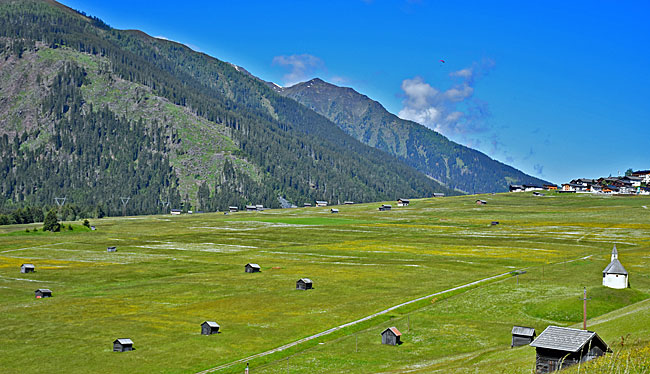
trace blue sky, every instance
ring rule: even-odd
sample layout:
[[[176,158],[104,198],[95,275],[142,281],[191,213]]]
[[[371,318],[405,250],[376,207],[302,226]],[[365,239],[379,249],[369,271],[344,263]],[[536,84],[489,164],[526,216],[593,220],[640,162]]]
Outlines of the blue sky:
[[[628,169],[650,169],[650,1],[586,1],[582,2],[484,1],[349,0],[345,1],[127,1],[63,0],[64,4],[100,18],[117,29],[140,29],[148,34],[178,41],[217,58],[242,66],[258,77],[284,85],[317,77],[336,84],[351,87],[381,103],[392,113],[421,122],[460,143],[474,147],[497,159],[531,174],[558,183],[574,178],[615,175]]]

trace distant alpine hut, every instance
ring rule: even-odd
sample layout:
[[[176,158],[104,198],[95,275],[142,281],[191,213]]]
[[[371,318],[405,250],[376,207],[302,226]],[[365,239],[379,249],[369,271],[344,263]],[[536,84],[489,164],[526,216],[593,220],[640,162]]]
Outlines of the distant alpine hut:
[[[479,200],[481,199],[477,200],[476,199],[476,204],[479,205],[486,205],[487,203],[487,201],[483,200]]]
[[[38,289],[36,290],[35,291],[35,298],[38,299],[52,297],[52,291],[49,289]]]
[[[533,196],[545,196],[545,194],[543,193],[539,193],[541,192],[534,191],[533,194]]]
[[[331,211],[331,213],[339,213],[339,209],[335,208],[333,208],[329,211]]]
[[[236,206],[229,206],[229,212],[238,212],[238,207]]]
[[[201,324],[201,334],[203,335],[207,335],[218,334],[219,332],[220,327],[216,322],[212,321],[206,321]]]
[[[113,343],[113,351],[116,352],[121,352],[132,351],[133,349],[133,343],[131,339],[122,338],[120,339],[116,339]]]
[[[328,201],[316,201],[316,207],[326,207],[328,205]]]
[[[245,265],[245,272],[248,273],[254,273],[262,271],[260,265],[253,263],[249,263]]]
[[[306,278],[300,278],[296,283],[296,289],[301,290],[305,290],[312,289],[313,287],[313,283],[310,279]]]
[[[611,256],[611,261],[603,271],[603,286],[604,286],[616,289],[623,289],[628,288],[628,273],[621,263],[618,259],[618,253],[615,245],[614,245]]]
[[[304,203],[304,205],[302,206],[307,207],[312,207],[312,204],[310,203]]]
[[[445,194],[443,193],[433,193],[433,197],[435,198],[436,197],[445,197]]]
[[[22,264],[21,267],[21,273],[30,273],[35,272],[35,266],[32,264]]]
[[[402,344],[401,339],[401,332],[395,327],[391,327],[386,329],[381,333],[382,339],[382,344],[391,345],[397,345]]]
[[[499,222],[497,221],[492,221],[491,224],[491,226],[494,226],[499,225]]]
[[[352,201],[346,201],[345,200],[344,205],[352,205],[355,203]]]
[[[586,362],[598,357],[602,356],[611,350],[607,345],[595,332],[584,330],[553,326],[549,326],[529,345],[536,348],[536,374],[556,372],[554,371],[571,366],[581,362]]]
[[[257,211],[257,209],[256,205],[247,205],[245,206],[246,210],[247,211]]]
[[[96,229],[96,227],[94,226],[90,226],[91,231],[95,231]]]
[[[390,205],[383,204],[382,206],[377,209],[380,211],[390,211],[392,208],[392,206]]]
[[[404,207],[409,205],[409,200],[407,199],[398,199],[397,202],[397,206],[400,207]]]
[[[116,252],[117,250],[115,246],[111,246],[107,247],[107,252]]]
[[[170,212],[171,215],[180,215],[181,213],[181,209],[171,209]]]
[[[517,326],[513,326],[511,334],[512,336],[511,348],[526,345],[532,343],[536,336],[536,332],[534,328],[529,327]]]
[[[264,210],[264,206],[262,205],[257,205],[255,206],[257,211],[262,211]]]

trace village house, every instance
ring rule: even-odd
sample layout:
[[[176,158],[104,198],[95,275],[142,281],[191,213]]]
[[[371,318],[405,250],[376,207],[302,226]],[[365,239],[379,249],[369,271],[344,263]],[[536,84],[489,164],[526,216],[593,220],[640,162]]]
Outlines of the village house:
[[[554,371],[571,366],[581,362],[586,362],[603,355],[611,351],[607,345],[595,332],[570,328],[553,326],[549,326],[529,345],[536,348],[536,374],[556,372]]]
[[[312,289],[313,287],[313,283],[310,279],[306,278],[300,278],[296,283],[296,289],[301,290],[305,290]]]
[[[116,352],[122,352],[133,351],[133,343],[131,339],[122,338],[120,339],[116,339],[113,343],[113,351]]]
[[[553,190],[557,190],[558,188],[558,186],[553,184],[544,184],[543,187],[545,190],[549,190],[549,191]]]
[[[402,343],[401,340],[401,332],[395,327],[391,327],[386,329],[381,333],[382,339],[382,344],[391,345],[398,345]]]
[[[409,200],[407,199],[398,199],[397,202],[397,206],[400,207],[404,207],[409,205]]]
[[[623,289],[628,288],[628,273],[621,263],[618,259],[618,252],[615,244],[611,255],[611,261],[603,271],[603,286],[618,289]]]
[[[262,271],[260,265],[253,263],[249,263],[245,265],[245,272],[248,273],[254,273]]]
[[[21,267],[21,273],[28,273],[35,272],[35,266],[32,264],[22,264]]]
[[[529,327],[517,326],[513,326],[511,333],[512,337],[511,348],[525,345],[529,345],[534,340],[536,336],[536,332],[534,328]]]
[[[650,170],[641,170],[643,171],[638,171],[632,172],[631,176],[643,178],[642,179],[642,182],[646,184],[646,185],[650,185]]]
[[[509,185],[509,192],[520,192],[524,191],[524,187],[521,185]]]
[[[528,192],[531,191],[543,190],[543,187],[542,187],[535,185],[529,185],[526,184],[522,185],[523,189]]]
[[[219,332],[220,327],[216,322],[212,321],[206,321],[201,324],[201,334],[203,335],[207,335],[218,334]]]

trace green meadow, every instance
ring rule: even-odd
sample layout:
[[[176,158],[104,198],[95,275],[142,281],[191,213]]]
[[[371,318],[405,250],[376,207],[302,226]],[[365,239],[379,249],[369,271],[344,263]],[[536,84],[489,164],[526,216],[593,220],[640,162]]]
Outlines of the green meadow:
[[[513,325],[534,326],[538,334],[549,325],[582,327],[582,287],[588,288],[588,325],[617,351],[621,341],[642,348],[650,344],[650,214],[650,197],[603,197],[587,195],[512,193],[412,200],[410,205],[384,212],[376,210],[381,203],[338,206],[339,214],[331,214],[328,208],[306,208],[252,212],[126,217],[91,220],[98,230],[91,231],[72,221],[73,230],[45,234],[39,225],[0,226],[0,373],[194,373],[260,353],[372,314],[404,302],[491,276],[522,270],[521,276],[506,275],[471,287],[416,302],[364,322],[277,353],[250,360],[251,373],[430,373],[531,373],[536,356],[533,347],[510,348],[510,331]],[[630,276],[630,289],[613,291],[600,285],[614,243]],[[382,346],[380,332],[393,325],[402,332],[402,346]],[[112,353],[113,339],[132,338],[135,352]],[[221,334],[200,336],[200,324],[208,319],[221,324]],[[303,277],[313,279],[314,290],[297,291],[294,282]],[[34,299],[36,288],[51,288],[53,298]],[[246,263],[258,263],[263,271],[251,275],[243,271]],[[216,373],[241,373],[246,364],[238,363]],[[35,263],[36,273],[20,274],[21,263]],[[106,246],[117,246],[117,253],[107,253]],[[488,205],[476,206],[475,199],[485,199]]]

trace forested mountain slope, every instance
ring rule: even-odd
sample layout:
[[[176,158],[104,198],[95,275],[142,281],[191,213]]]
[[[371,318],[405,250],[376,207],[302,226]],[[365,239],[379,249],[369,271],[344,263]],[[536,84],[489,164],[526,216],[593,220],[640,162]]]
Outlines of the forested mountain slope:
[[[262,82],[234,66],[170,41],[156,39],[138,31],[114,30],[98,19],[86,16],[53,1],[22,1],[0,0],[0,166],[0,207],[51,204],[54,197],[67,196],[68,201],[88,209],[102,207],[110,212],[121,212],[121,197],[132,197],[126,208],[128,213],[152,213],[161,211],[161,201],[170,201],[171,206],[210,210],[248,203],[279,207],[278,195],[298,204],[316,199],[370,201],[430,195],[434,192],[452,192],[394,157],[364,144],[346,134],[326,118],[290,99],[277,94]]]
[[[453,142],[437,132],[411,121],[401,119],[390,113],[379,103],[349,88],[339,87],[318,78],[286,88],[271,85],[269,86],[281,94],[294,99],[330,119],[348,134],[368,145],[395,155],[420,171],[450,187],[470,193],[499,192],[508,191],[509,184],[541,184],[545,182],[495,160],[480,152]]]

